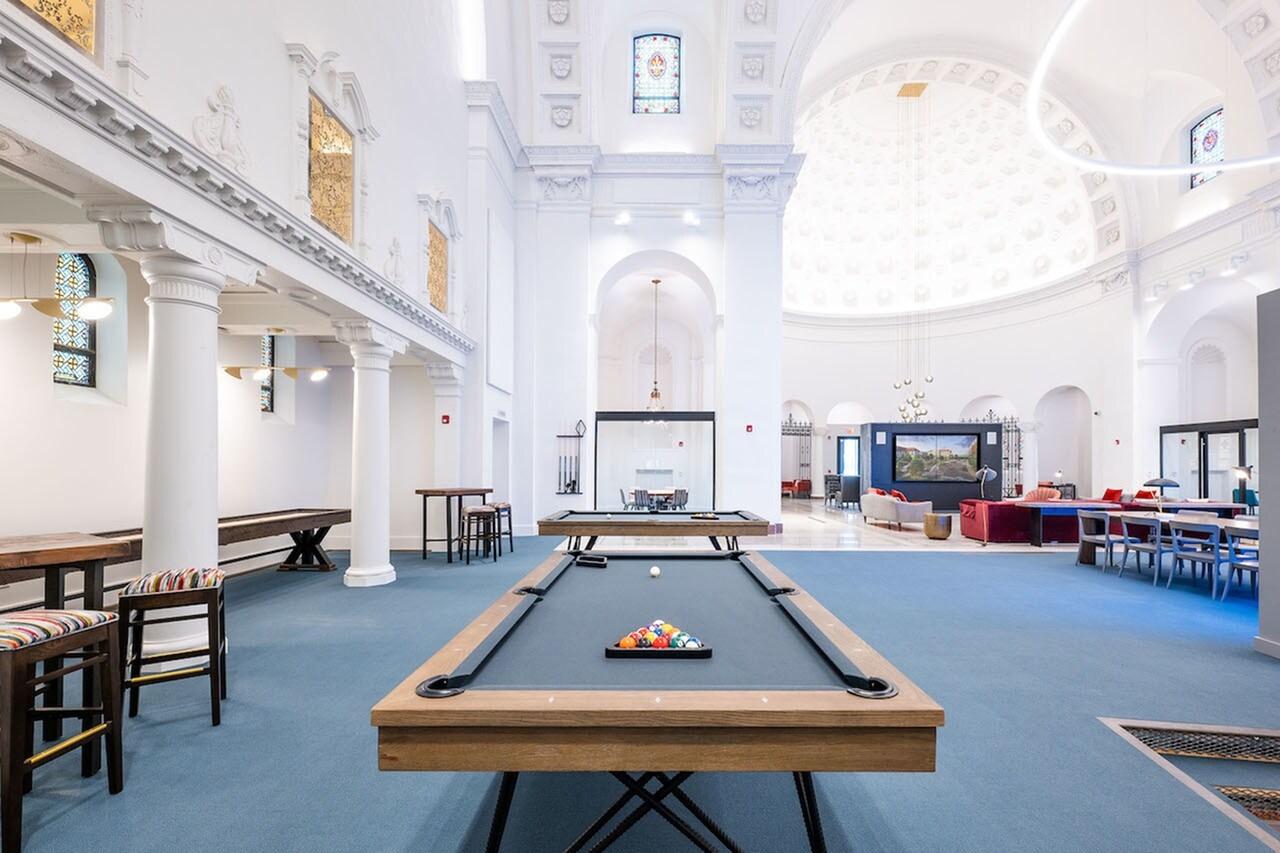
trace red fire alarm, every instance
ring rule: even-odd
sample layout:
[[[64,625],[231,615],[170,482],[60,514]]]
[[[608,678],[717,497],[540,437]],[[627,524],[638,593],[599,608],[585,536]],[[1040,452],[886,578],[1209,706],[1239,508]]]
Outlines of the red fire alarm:
[[[752,433],[753,431],[753,425],[749,424],[747,425],[746,426],[746,432],[748,433]]]
[[[451,416],[447,414],[441,415],[441,423],[445,425],[450,424],[451,420]]]

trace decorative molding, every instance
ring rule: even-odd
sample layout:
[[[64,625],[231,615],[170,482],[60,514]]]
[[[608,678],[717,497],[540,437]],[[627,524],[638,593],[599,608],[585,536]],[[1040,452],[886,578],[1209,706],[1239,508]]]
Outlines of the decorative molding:
[[[436,396],[458,397],[462,394],[465,377],[465,370],[462,366],[449,362],[438,362],[433,361],[425,363],[425,366]]]
[[[140,67],[137,57],[142,18],[144,14],[144,0],[121,0],[119,11],[120,32],[119,37],[119,53],[115,60],[117,88],[127,97],[140,100],[144,97],[143,84],[149,79],[149,75]]]
[[[240,122],[233,95],[229,87],[224,84],[219,86],[215,94],[205,99],[209,114],[197,117],[193,123],[193,137],[200,148],[242,176],[247,174],[248,156],[240,137]]]
[[[573,124],[574,112],[573,106],[561,104],[552,106],[550,114],[552,124],[558,128],[564,129],[569,127]]]
[[[545,202],[574,202],[589,201],[589,178],[584,175],[539,175],[538,179],[541,200]]]
[[[750,129],[754,129],[760,126],[763,120],[764,111],[760,106],[742,107],[740,113],[740,122],[743,127]]]
[[[188,141],[171,132],[161,122],[93,74],[39,41],[5,12],[0,12],[0,48],[5,58],[0,78],[122,151],[147,164],[253,226],[280,245],[295,252],[439,340],[463,352],[472,352],[475,342],[369,268],[351,252],[307,219],[292,213]],[[85,95],[91,104],[78,110],[59,94],[71,90]],[[308,51],[289,52],[298,74],[306,70]],[[45,70],[30,77],[20,71]]]
[[[452,200],[438,195],[422,194],[418,196],[419,213],[419,255],[421,265],[417,283],[426,302],[430,303],[428,279],[431,260],[430,251],[430,225],[434,224],[445,237],[448,247],[448,278],[446,299],[449,321],[462,328],[465,319],[465,297],[458,283],[461,253],[457,251],[457,243],[463,238],[459,215]]]
[[[468,106],[486,109],[502,137],[513,163],[519,163],[524,149],[514,122],[505,103],[498,84],[494,81],[465,81],[464,85]]]
[[[571,75],[573,67],[573,58],[571,54],[551,54],[549,61],[549,65],[550,71],[553,77],[559,80],[565,80]]]
[[[332,320],[336,339],[351,348],[353,355],[378,355],[377,348],[386,349],[386,358],[390,358],[393,353],[404,353],[408,347],[408,340],[374,321],[362,318]]]
[[[571,8],[569,0],[548,0],[547,5],[547,11],[548,19],[554,24],[561,27],[569,21]]]
[[[743,56],[741,67],[742,75],[749,80],[758,81],[763,77],[765,69],[765,59],[763,55],[755,54]]]
[[[388,250],[388,255],[383,268],[383,273],[386,278],[398,287],[403,288],[405,277],[401,245],[398,237],[393,237]]]
[[[768,10],[768,6],[766,0],[747,0],[744,6],[744,16],[746,20],[752,24],[757,25],[763,24],[767,20]]]
[[[86,218],[98,225],[104,246],[115,253],[173,258],[209,267],[223,277],[244,284],[254,284],[263,269],[263,264],[228,247],[189,225],[153,208],[145,206],[119,206],[87,209]]]

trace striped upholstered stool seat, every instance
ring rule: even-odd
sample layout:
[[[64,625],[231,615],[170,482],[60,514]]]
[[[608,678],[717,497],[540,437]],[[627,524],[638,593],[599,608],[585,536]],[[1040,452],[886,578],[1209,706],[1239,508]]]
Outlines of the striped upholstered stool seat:
[[[150,594],[219,587],[225,579],[225,572],[220,569],[190,569],[172,570],[144,574],[130,583],[122,593],[128,595]]]
[[[0,620],[0,651],[11,651],[90,628],[116,619],[116,614],[103,611],[65,610],[33,610],[7,613]]]

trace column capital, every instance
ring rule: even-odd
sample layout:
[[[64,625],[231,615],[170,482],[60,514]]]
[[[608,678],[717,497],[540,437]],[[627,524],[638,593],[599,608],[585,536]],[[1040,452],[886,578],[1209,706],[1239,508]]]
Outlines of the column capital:
[[[462,366],[449,362],[427,362],[426,368],[434,390],[437,397],[462,397],[465,370]]]
[[[355,346],[364,346],[367,350],[374,346],[384,347],[391,353],[404,353],[408,347],[408,341],[400,335],[373,321],[363,318],[333,319],[335,334],[338,341],[348,345],[355,352]]]
[[[264,265],[212,238],[188,224],[154,208],[143,205],[90,208],[86,213],[89,220],[98,224],[103,244],[111,251],[145,260],[156,257],[189,261],[216,270],[225,279],[231,279],[244,284],[254,284]]]
[[[146,300],[148,304],[159,303],[173,303],[190,305],[220,313],[219,296],[227,281],[227,276],[213,267],[181,257],[162,255],[149,255],[142,258],[140,265],[142,275],[149,285],[150,294]]]

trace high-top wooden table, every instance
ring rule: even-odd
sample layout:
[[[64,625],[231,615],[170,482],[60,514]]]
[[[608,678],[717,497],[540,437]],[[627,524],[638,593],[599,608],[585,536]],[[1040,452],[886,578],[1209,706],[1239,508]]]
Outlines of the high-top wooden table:
[[[457,542],[459,559],[462,559],[463,521],[463,504],[466,497],[478,497],[482,503],[494,490],[486,487],[459,487],[455,488],[434,488],[418,489],[415,493],[423,497],[423,517],[422,559],[428,559],[428,543],[442,541],[446,543],[447,562],[451,563],[454,555],[454,542]],[[445,499],[446,538],[442,539],[438,537],[428,539],[428,504],[431,497],[441,497]],[[453,502],[456,497],[457,503],[456,514],[458,536],[454,536],[453,518]]]
[[[83,609],[102,610],[104,606],[104,565],[108,560],[127,555],[131,546],[126,542],[80,533],[59,533],[0,538],[0,579],[9,582],[44,575],[44,608],[64,609],[66,605],[66,574],[79,571],[83,576]],[[91,707],[100,703],[100,687],[96,675],[97,667],[87,667],[83,672],[83,707]],[[100,740],[94,737],[82,750],[82,772],[87,776],[97,772],[101,761]],[[63,703],[63,681],[59,678],[49,682],[44,693],[44,707],[61,707]],[[45,740],[59,739],[62,732],[62,720],[47,718],[42,725]],[[53,672],[62,667],[61,658],[45,661],[44,673]],[[88,717],[81,728],[89,728]]]

